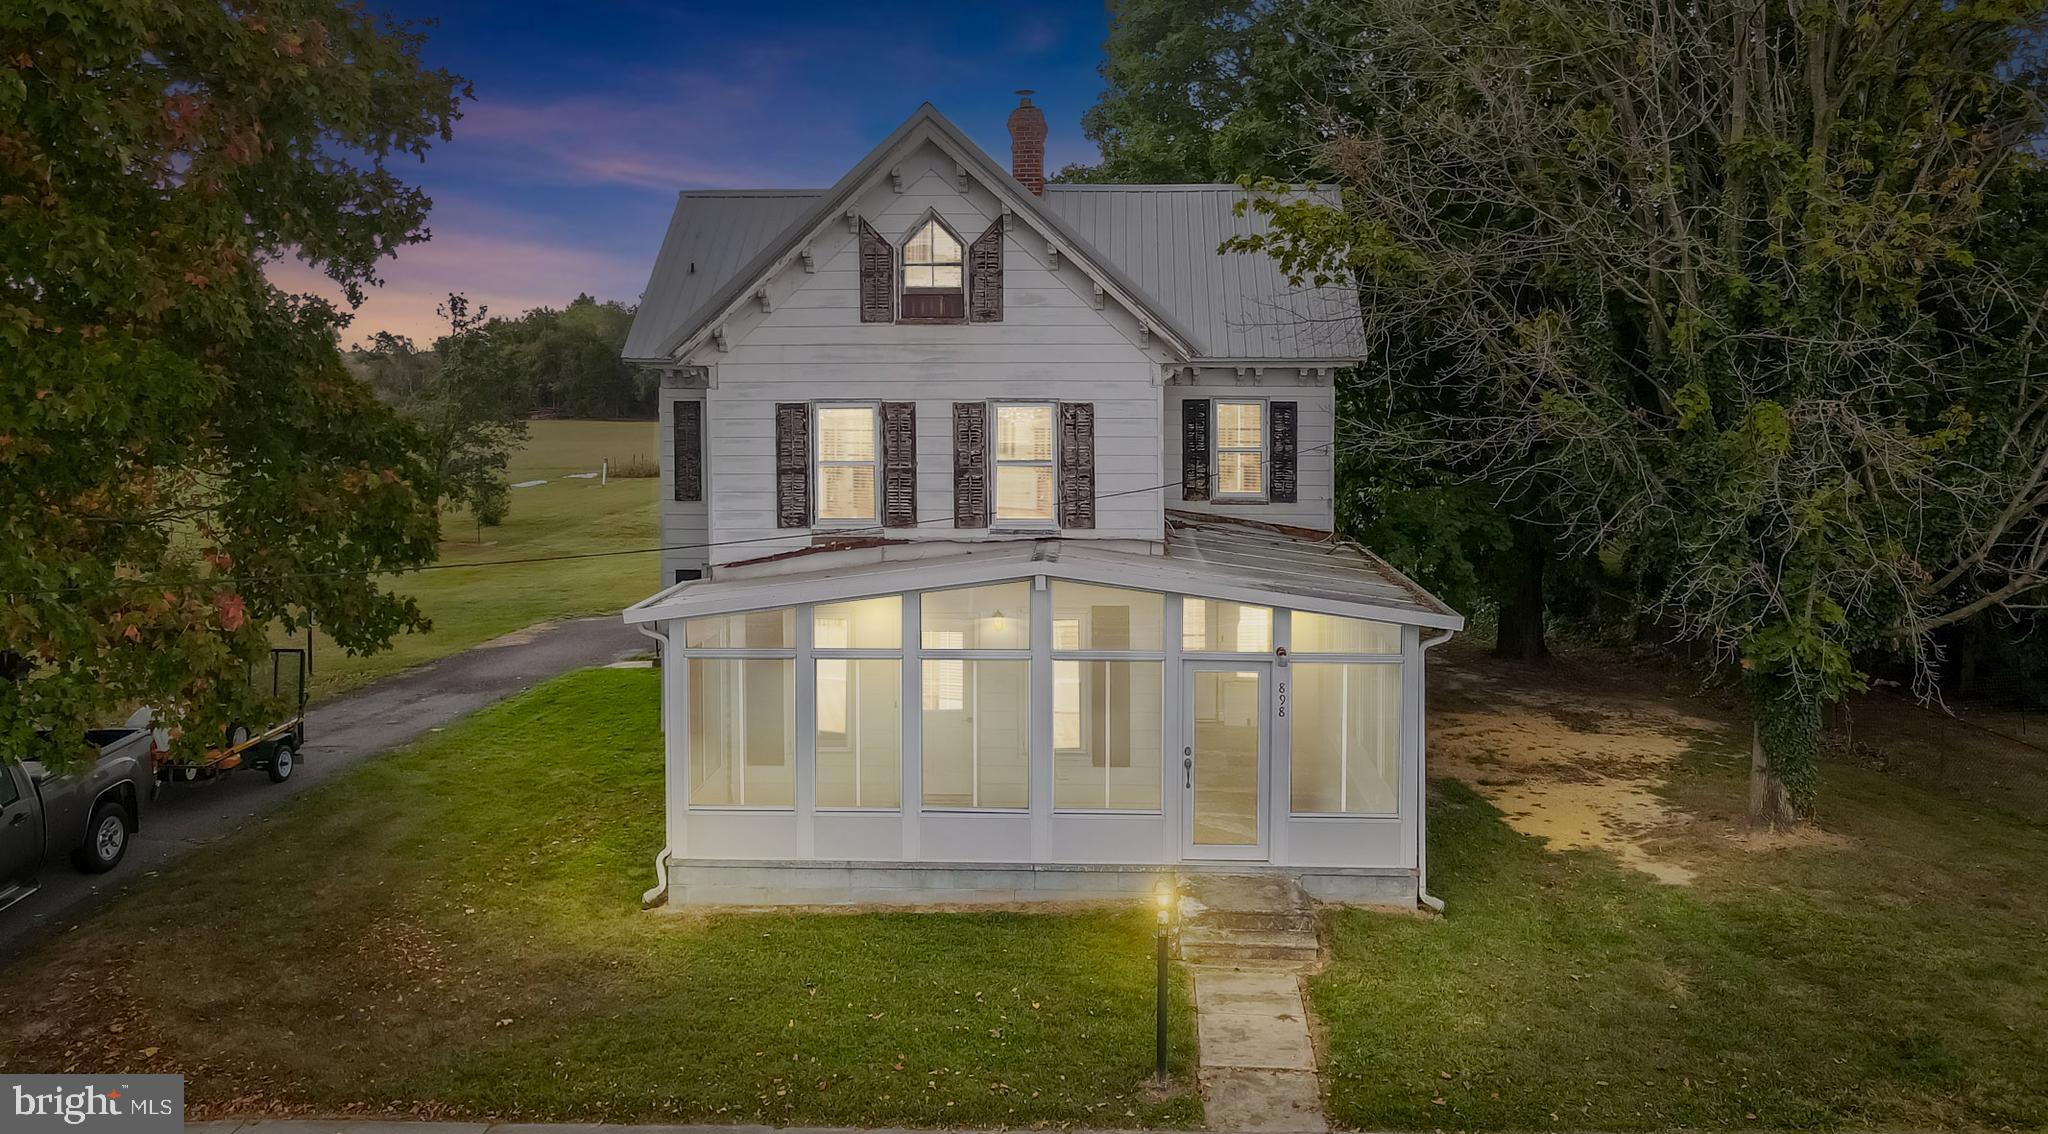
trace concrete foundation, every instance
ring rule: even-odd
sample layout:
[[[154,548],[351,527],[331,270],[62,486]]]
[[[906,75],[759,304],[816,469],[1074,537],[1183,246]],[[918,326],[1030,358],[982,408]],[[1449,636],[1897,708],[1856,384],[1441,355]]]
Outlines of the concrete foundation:
[[[1177,877],[1192,874],[1278,874],[1296,877],[1311,896],[1325,903],[1413,908],[1417,897],[1414,871],[1365,868],[1277,868],[1244,863],[1213,867],[1195,864],[1154,865],[919,863],[693,859],[669,861],[667,906],[779,906],[997,904],[1147,898]]]

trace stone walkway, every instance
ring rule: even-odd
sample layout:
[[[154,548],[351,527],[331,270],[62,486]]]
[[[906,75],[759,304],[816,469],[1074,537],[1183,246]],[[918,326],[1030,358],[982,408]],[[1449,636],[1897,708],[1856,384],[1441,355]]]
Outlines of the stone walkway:
[[[1204,1089],[1206,1125],[1210,1130],[1262,1134],[1321,1134],[1329,1129],[1321,1109],[1315,1057],[1297,975],[1294,971],[1192,965],[1200,1041],[1200,1075]]]

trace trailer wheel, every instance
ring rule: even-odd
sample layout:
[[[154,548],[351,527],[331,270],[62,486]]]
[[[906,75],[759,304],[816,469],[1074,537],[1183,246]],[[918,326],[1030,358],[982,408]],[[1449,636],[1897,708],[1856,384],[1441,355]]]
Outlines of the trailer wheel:
[[[116,800],[106,799],[95,807],[88,825],[85,842],[72,851],[72,859],[77,868],[86,873],[104,873],[114,868],[124,858],[128,843],[128,815],[125,807]]]
[[[272,783],[282,783],[291,777],[295,768],[295,750],[289,742],[280,741],[275,749],[268,764],[268,775]]]

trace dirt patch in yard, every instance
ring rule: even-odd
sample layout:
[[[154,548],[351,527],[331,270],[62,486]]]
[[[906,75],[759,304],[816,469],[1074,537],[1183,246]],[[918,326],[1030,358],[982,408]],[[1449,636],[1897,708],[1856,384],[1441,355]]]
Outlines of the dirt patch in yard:
[[[1515,830],[1546,839],[1554,849],[1602,849],[1629,866],[1670,884],[1689,884],[1694,872],[1656,848],[1658,838],[1692,822],[1692,817],[1675,811],[1660,790],[1681,756],[1701,742],[1730,743],[1729,708],[1663,679],[1661,667],[1646,667],[1619,653],[1597,652],[1532,665],[1491,659],[1481,648],[1454,645],[1432,659],[1429,689],[1429,756],[1433,770],[1465,780],[1502,811]]]

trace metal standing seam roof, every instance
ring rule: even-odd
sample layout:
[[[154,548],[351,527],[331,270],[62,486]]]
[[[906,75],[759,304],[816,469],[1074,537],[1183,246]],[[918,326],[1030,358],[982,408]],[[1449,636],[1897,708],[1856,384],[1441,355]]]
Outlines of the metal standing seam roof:
[[[780,558],[817,557],[813,570],[681,582],[626,610],[626,621],[636,623],[975,584],[1045,575],[1107,585],[1229,599],[1276,601],[1288,606],[1451,630],[1463,629],[1464,618],[1370,552],[1330,535],[1174,512],[1169,515],[1164,556],[1096,548],[1085,541],[1043,538],[962,545],[958,552],[937,555],[927,541],[895,541],[856,547],[822,545]],[[863,552],[868,558],[855,566],[833,562],[843,552]],[[889,558],[891,548],[904,550],[904,558]]]
[[[1235,207],[1244,192],[1233,186],[1048,186],[1044,197],[1033,197],[928,103],[831,189],[769,189],[686,192],[679,199],[622,354],[630,360],[663,358],[680,336],[715,316],[743,275],[765,273],[767,258],[834,195],[851,191],[858,174],[919,129],[929,129],[965,151],[969,162],[1097,264],[1114,284],[1147,305],[1199,358],[1235,361],[1348,361],[1362,356],[1355,294],[1343,288],[1294,289],[1267,255],[1217,252],[1221,241],[1232,235],[1265,231],[1265,217],[1250,212],[1238,218]]]
[[[668,333],[707,305],[725,284],[807,212],[825,191],[813,190],[730,190],[681,192],[622,353],[625,358],[656,358]]]
[[[1225,253],[1217,250],[1229,237],[1267,233],[1268,217],[1248,208],[1238,216],[1237,204],[1249,195],[1235,185],[1053,185],[1048,185],[1043,200],[1068,226],[1200,340],[1206,358],[1237,360],[1347,360],[1362,357],[1362,332],[1356,293],[1348,288],[1295,288],[1273,258],[1262,253]],[[1334,194],[1319,191],[1314,198],[1334,203]]]

